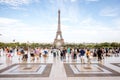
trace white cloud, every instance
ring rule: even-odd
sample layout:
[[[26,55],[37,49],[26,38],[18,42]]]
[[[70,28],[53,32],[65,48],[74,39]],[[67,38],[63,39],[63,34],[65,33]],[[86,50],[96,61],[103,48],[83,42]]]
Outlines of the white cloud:
[[[66,29],[63,29],[63,38],[67,39],[64,41],[71,42],[120,42],[120,38],[118,37],[120,33],[120,26],[118,27],[112,27],[101,22],[97,21],[91,17],[88,17],[84,19],[80,22],[80,24],[75,25],[76,27],[71,26],[73,25],[66,27]]]
[[[0,3],[8,4],[12,6],[17,6],[25,4],[29,4],[30,0],[0,0]]]
[[[26,11],[28,9],[18,6],[10,6],[11,9],[17,10],[21,10]]]
[[[32,0],[0,0],[0,4],[8,5],[8,7],[12,8],[10,9],[22,10],[26,10],[26,9],[20,6],[25,5],[26,5],[30,4]],[[36,1],[37,0],[35,0],[35,1]]]
[[[20,26],[18,27],[22,26],[26,26],[26,24],[22,23],[20,20],[8,18],[0,17],[0,24],[1,28],[2,26],[6,27],[10,26],[8,27],[15,26]]]
[[[5,24],[6,25],[13,24],[19,21],[15,19],[4,18],[0,17],[0,24]]]
[[[115,18],[117,19],[113,19],[112,21],[117,30],[120,31],[120,18]]]
[[[10,27],[12,28],[8,27],[0,27],[1,33],[2,34],[1,41],[6,42],[10,42],[14,39],[19,42],[28,42],[26,41],[33,42],[31,41],[38,42],[52,42],[55,37],[54,33],[55,34],[57,32],[53,32],[57,30],[52,31],[51,29],[43,28],[39,27],[41,26],[37,27],[33,27],[29,26],[24,27],[24,26],[19,27],[15,26],[17,27]]]
[[[99,30],[102,28],[97,28],[96,30],[96,28],[88,30],[84,28],[80,29],[82,28],[76,28],[78,29],[72,28],[70,31],[69,28],[66,32],[64,29],[63,34],[63,38],[64,38],[66,42],[95,42],[93,43],[98,42],[112,42],[117,41],[115,42],[120,42],[120,38],[118,37],[120,33],[120,31],[116,30],[113,30],[109,28],[107,28],[104,30]]]
[[[113,22],[117,25],[115,26],[119,26],[120,28],[120,18],[116,18],[118,19],[114,19]]]
[[[103,9],[102,9],[100,13],[101,16],[118,16],[119,14],[119,9],[117,8],[107,7]]]
[[[22,8],[22,5],[29,5],[31,3],[36,2],[34,3],[39,3],[41,1],[39,0],[0,0],[0,4],[10,5],[7,7],[9,7],[13,9],[21,10],[25,10],[25,8]]]
[[[103,30],[107,28],[105,27],[109,27],[107,25],[99,21],[94,19],[91,17],[88,17],[84,18],[81,22],[80,20],[80,24],[81,28],[83,28],[87,30],[94,30],[94,27],[96,31],[99,27],[99,30]]]
[[[82,20],[80,23],[80,24],[89,26],[92,25],[96,24],[96,22],[93,18],[89,17],[87,17],[87,18]]]
[[[57,27],[57,25],[46,25],[34,26],[34,27],[31,25],[26,24],[19,20],[7,18],[0,18],[0,34],[2,34],[0,41],[5,42],[12,42],[14,39],[19,42],[26,42],[28,41],[33,42],[31,41],[38,42],[52,42],[55,36],[54,34],[55,34],[57,29],[53,28],[54,27],[58,28]],[[52,26],[51,28],[47,28],[50,26]],[[51,36],[48,36],[49,35]]]

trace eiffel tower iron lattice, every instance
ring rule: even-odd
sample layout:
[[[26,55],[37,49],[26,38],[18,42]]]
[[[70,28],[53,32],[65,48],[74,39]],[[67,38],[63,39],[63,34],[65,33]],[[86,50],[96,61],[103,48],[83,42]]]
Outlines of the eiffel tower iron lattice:
[[[56,36],[54,40],[54,46],[58,46],[59,47],[63,45],[64,44],[64,40],[62,36],[61,28],[60,17],[60,10],[58,10],[58,30],[57,28]],[[60,37],[60,39],[57,38]]]

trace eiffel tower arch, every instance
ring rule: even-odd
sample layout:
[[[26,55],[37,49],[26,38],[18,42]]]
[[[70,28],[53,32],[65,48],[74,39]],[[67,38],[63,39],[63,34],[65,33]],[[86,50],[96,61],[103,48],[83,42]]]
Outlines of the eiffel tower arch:
[[[58,10],[58,30],[57,28],[56,36],[54,40],[54,46],[59,47],[60,47],[64,44],[64,40],[62,36],[61,26],[60,19],[60,10]],[[58,37],[59,37],[59,38],[58,39]]]

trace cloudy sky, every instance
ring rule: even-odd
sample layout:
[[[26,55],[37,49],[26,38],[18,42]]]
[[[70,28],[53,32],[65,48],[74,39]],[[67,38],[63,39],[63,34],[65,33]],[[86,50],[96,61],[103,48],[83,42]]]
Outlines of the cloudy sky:
[[[47,42],[49,43],[54,41],[56,35],[57,27],[58,9],[62,10],[61,11],[61,28],[63,37],[66,43],[67,42],[98,42],[120,42],[120,0],[0,0],[0,34],[2,34],[0,37],[0,42],[11,42],[14,40],[17,42],[28,42],[26,41],[33,42]]]

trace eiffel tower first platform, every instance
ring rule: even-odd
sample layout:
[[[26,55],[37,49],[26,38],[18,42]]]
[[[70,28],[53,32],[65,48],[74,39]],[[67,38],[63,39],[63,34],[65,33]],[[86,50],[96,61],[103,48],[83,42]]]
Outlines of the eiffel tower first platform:
[[[59,47],[60,47],[64,44],[64,40],[62,36],[61,26],[60,19],[60,10],[58,10],[58,28],[56,34],[56,36],[54,40],[54,46]]]

